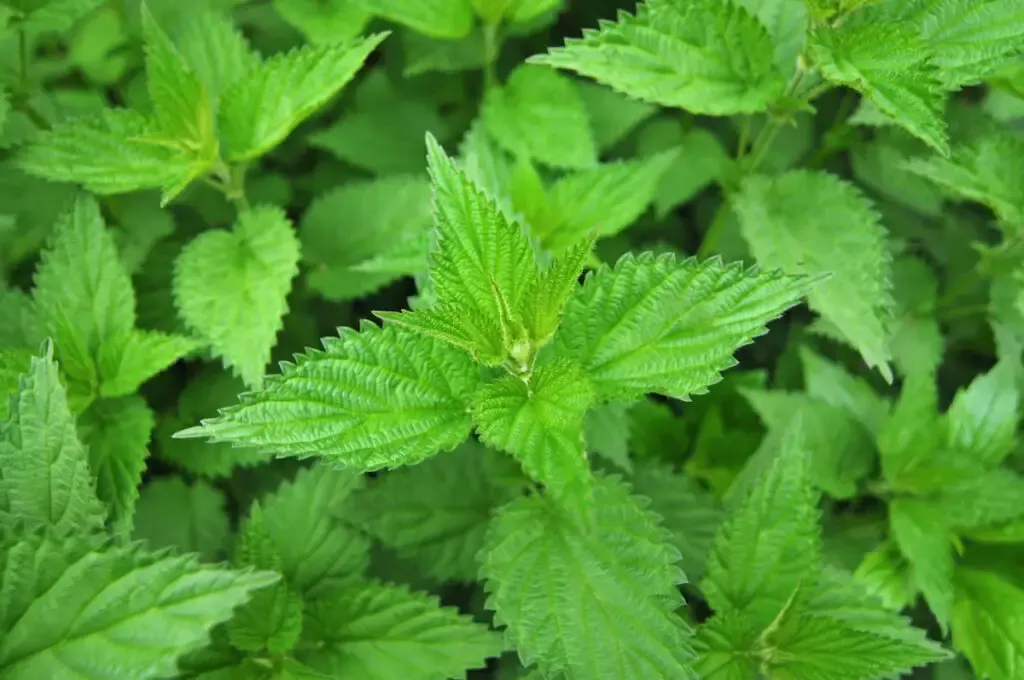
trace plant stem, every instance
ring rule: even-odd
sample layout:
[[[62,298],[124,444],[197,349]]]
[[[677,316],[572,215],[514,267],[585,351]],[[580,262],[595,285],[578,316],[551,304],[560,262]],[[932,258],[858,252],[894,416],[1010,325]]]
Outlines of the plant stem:
[[[250,206],[245,193],[245,175],[247,168],[244,163],[236,165],[232,167],[221,161],[215,169],[216,180],[207,179],[207,183],[219,189],[229,201],[235,204],[239,212],[249,211]]]
[[[741,124],[738,144],[737,149],[737,160],[742,160],[746,154],[750,140],[751,116],[744,116]]]

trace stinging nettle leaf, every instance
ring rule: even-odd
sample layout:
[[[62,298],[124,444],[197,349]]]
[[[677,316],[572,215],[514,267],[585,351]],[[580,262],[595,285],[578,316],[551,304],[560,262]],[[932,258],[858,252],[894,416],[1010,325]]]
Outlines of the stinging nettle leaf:
[[[1024,590],[1012,582],[996,573],[960,567],[956,573],[956,600],[953,606],[951,625],[953,646],[969,660],[977,677],[998,678],[1012,678],[1019,676],[1024,664],[1024,629],[1021,625],[1021,613],[1024,609]]]
[[[955,568],[951,542],[944,518],[936,507],[929,503],[913,499],[899,498],[889,504],[890,528],[896,543],[909,562],[912,580],[920,590],[944,632],[949,621],[954,600],[953,576]]]
[[[308,350],[292,364],[282,364],[282,374],[268,377],[262,390],[242,395],[240,404],[223,410],[220,416],[179,433],[175,437],[198,437],[256,447],[284,456],[308,457],[316,455],[353,468],[369,470],[412,464],[443,450],[450,450],[466,439],[473,423],[467,408],[480,380],[478,368],[468,355],[441,342],[394,327],[379,328],[367,323],[360,332],[342,328],[338,337],[323,339],[324,350]]]
[[[470,0],[357,0],[361,5],[372,14],[411,28],[418,32],[434,38],[457,39],[468,35],[473,25],[474,11]]]
[[[209,343],[215,353],[251,387],[259,386],[285,315],[293,278],[298,274],[299,242],[290,222],[281,209],[262,205],[241,213],[231,231],[209,231],[192,240],[182,251],[175,262],[173,289],[176,306],[184,322]]]
[[[838,329],[871,367],[877,368],[886,379],[891,380],[888,324],[895,304],[891,294],[891,259],[887,244],[887,235],[872,204],[852,185],[828,173],[800,170],[774,177],[756,176],[745,181],[735,203],[742,233],[759,263],[796,274],[832,276],[808,293],[809,305]]]
[[[514,70],[503,87],[492,88],[485,96],[481,111],[482,121],[487,132],[509,152],[516,156],[524,156],[555,168],[574,169],[590,167],[597,163],[597,148],[590,129],[587,111],[571,80],[552,69],[526,64]]]
[[[568,304],[555,342],[559,350],[579,361],[601,395],[627,401],[650,392],[685,400],[694,394],[701,394],[720,379],[720,372],[736,364],[732,353],[766,332],[765,324],[799,302],[802,295],[817,282],[812,278],[745,270],[739,263],[726,266],[717,258],[699,262],[693,258],[681,261],[671,254],[624,255],[612,269],[606,266],[590,274]]]
[[[521,462],[526,473],[543,484],[554,496],[571,504],[584,504],[591,484],[591,476],[584,446],[583,418],[594,397],[585,375],[577,364],[562,359],[539,367],[526,380],[514,375],[508,375],[484,385],[473,400],[473,413],[479,435],[484,443],[512,454]]]
[[[226,499],[222,491],[201,480],[188,485],[179,477],[165,476],[147,483],[141,492],[135,505],[132,538],[146,541],[152,549],[173,548],[183,553],[198,553],[206,561],[210,562],[219,560],[230,532],[229,521],[225,507]]]
[[[507,644],[518,651],[524,666],[537,665],[544,677],[599,680],[649,680],[654,677],[670,680],[695,680],[697,676],[689,666],[695,658],[688,640],[690,629],[674,612],[683,604],[676,585],[685,579],[677,564],[679,556],[653,513],[616,478],[599,478],[595,483],[589,518],[582,523],[557,504],[538,496],[521,498],[504,507],[492,523],[482,555],[482,572],[489,595],[486,606],[496,612],[495,625],[504,626]]]
[[[529,61],[575,71],[634,98],[670,107],[679,107],[695,113],[720,116],[763,111],[783,92],[784,83],[772,60],[763,58],[775,49],[765,27],[743,8],[730,0],[696,0],[685,2],[674,0],[648,0],[638,6],[635,16],[620,11],[617,23],[606,22],[597,30],[585,29],[582,38],[567,40],[564,47],[554,48],[544,55],[532,57]]]
[[[302,47],[269,59],[224,92],[218,118],[219,132],[226,160],[236,162],[257,158],[275,147],[301,123],[341,90],[355,75],[368,57],[386,37],[386,32],[346,43]]]

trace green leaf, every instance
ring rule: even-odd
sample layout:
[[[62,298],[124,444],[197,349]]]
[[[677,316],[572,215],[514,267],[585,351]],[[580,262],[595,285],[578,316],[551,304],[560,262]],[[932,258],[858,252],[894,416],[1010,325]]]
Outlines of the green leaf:
[[[618,234],[636,221],[654,200],[662,179],[678,156],[677,151],[670,150],[645,158],[601,164],[589,169],[568,174],[554,183],[549,193],[550,213],[543,221],[530,221],[531,231],[548,249],[556,252],[589,236],[608,237]]]
[[[303,610],[303,600],[285,581],[279,581],[253,593],[251,599],[240,607],[227,625],[227,633],[232,646],[242,651],[252,653],[264,651],[272,655],[285,654],[293,648],[301,635]],[[277,572],[281,571],[281,559],[275,548],[264,520],[261,506],[256,502],[241,527],[234,561],[237,566],[254,568]]]
[[[948,431],[948,444],[955,453],[984,465],[995,465],[1003,461],[1015,448],[1017,425],[1020,419],[1019,406],[1019,366],[1005,361],[999,363],[990,371],[975,378],[967,388],[958,391],[946,415]]]
[[[380,477],[356,497],[346,516],[359,521],[372,536],[397,552],[399,556],[413,561],[421,571],[441,581],[475,582],[479,569],[477,555],[482,547],[485,533],[497,508],[518,496],[526,481],[510,458],[468,440],[452,452],[436,456],[412,467],[398,469]]]
[[[17,393],[19,386],[20,376],[29,372],[33,355],[29,350],[17,349],[6,349],[0,349],[0,422],[6,421],[9,414],[9,401],[11,396]]]
[[[0,426],[0,510],[31,527],[41,526],[50,527],[58,537],[69,535],[83,536],[101,527],[105,517],[104,510],[95,493],[95,481],[90,472],[88,454],[76,434],[74,419],[68,408],[65,390],[60,381],[57,364],[53,360],[51,347],[47,345],[42,358],[33,357],[28,372],[20,377],[17,393],[11,398],[9,416]]]
[[[684,474],[676,473],[663,464],[646,461],[637,465],[631,480],[635,493],[651,500],[651,510],[662,517],[664,526],[671,532],[672,544],[680,551],[687,576],[691,581],[696,582],[703,577],[708,555],[717,533],[725,517],[725,513],[719,502],[694,479]]]
[[[562,359],[539,367],[528,379],[508,375],[484,385],[474,399],[472,410],[478,433],[484,443],[511,454],[521,462],[526,473],[557,497],[571,503],[583,503],[589,493],[591,478],[584,445],[583,417],[595,398],[586,377],[577,364]]]
[[[893,409],[881,424],[877,439],[883,477],[891,484],[899,488],[903,478],[914,472],[916,468],[926,461],[941,444],[945,432],[937,413],[937,395],[934,383],[934,377],[930,374],[911,374],[904,383],[897,401]]]
[[[735,203],[742,233],[758,262],[767,267],[783,269],[794,274],[831,275],[829,280],[814,288],[808,296],[810,306],[835,327],[862,356],[868,365],[877,369],[891,382],[888,323],[895,305],[891,295],[891,262],[884,229],[873,206],[853,185],[825,172],[800,170],[775,177],[757,176],[746,180]],[[822,231],[820,217],[828,212],[834,228]]]
[[[130,533],[135,504],[139,496],[138,490],[146,464],[149,440],[155,424],[155,416],[142,397],[133,395],[117,399],[102,399],[94,402],[78,419],[79,435],[89,454],[89,467],[96,480],[96,495],[108,506],[108,515],[116,533],[126,536]]]
[[[905,375],[916,373],[934,373],[942,363],[946,343],[938,321],[938,281],[931,267],[924,260],[904,254],[893,263],[893,295],[896,302],[896,313],[893,320],[890,347],[896,368]]]
[[[456,39],[436,39],[411,30],[402,31],[401,37],[406,65],[401,75],[408,78],[432,72],[447,73],[459,73],[484,67],[488,58],[484,26],[477,24],[466,36]]]
[[[881,110],[909,132],[943,155],[949,156],[946,127],[943,117],[945,95],[937,72],[923,38],[909,24],[889,21],[865,11],[855,15],[834,30],[816,31],[812,36],[811,46],[824,77],[832,82],[850,87],[860,92]]]
[[[694,258],[679,262],[673,254],[656,255],[649,253],[623,256],[613,268],[605,266],[590,275],[568,304],[556,342],[560,350],[581,363],[601,395],[627,401],[652,391],[685,401],[691,394],[701,394],[720,379],[720,372],[735,364],[732,353],[766,331],[764,325],[798,302],[814,281],[807,278],[758,273],[736,264],[725,266],[717,258],[698,263]]]
[[[249,45],[244,36],[228,18],[221,13],[209,9],[197,11],[186,20],[177,35],[177,50],[193,72],[202,82],[209,97],[218,102],[226,91],[258,68],[260,64],[260,57]]]
[[[626,472],[632,472],[632,462],[630,458],[630,444],[632,424],[629,415],[630,406],[620,403],[599,404],[587,411],[584,422],[585,449],[604,458]]]
[[[80,195],[69,210],[61,216],[55,228],[55,236],[43,255],[34,279],[34,300],[49,334],[54,338],[58,358],[65,374],[77,381],[94,386],[99,382],[97,363],[103,345],[129,335],[134,328],[135,301],[130,278],[120,262],[112,235],[105,227],[97,201],[85,195]]]
[[[102,195],[124,193],[149,188],[163,189],[163,202],[167,203],[207,167],[205,159],[198,161],[188,152],[170,147],[159,140],[157,131],[151,121],[134,111],[126,109],[117,109],[86,117],[74,118],[56,125],[48,131],[42,133],[18,157],[19,166],[27,173],[53,181],[81,184],[91,192]]]
[[[915,18],[922,31],[923,39],[933,53],[932,62],[938,69],[945,86],[951,89],[975,84],[996,70],[1024,48],[1024,10],[1013,0],[986,0],[982,2],[970,2],[966,0],[936,0],[922,6],[924,10]]]
[[[297,654],[297,658],[314,669],[333,677],[349,677],[370,680],[391,680],[395,678],[410,680],[443,680],[464,675],[468,669],[484,667],[486,659],[503,652],[499,637],[482,625],[448,607],[442,607],[436,596],[410,591],[407,587],[368,581],[353,584],[326,594],[310,606],[306,621],[310,650]]]
[[[204,481],[197,481],[187,485],[180,477],[163,476],[150,482],[143,488],[135,505],[133,538],[146,541],[153,550],[171,547],[183,553],[197,553],[206,561],[218,561],[230,532],[229,522],[225,507],[226,501],[223,492]]]
[[[517,156],[524,156],[555,168],[574,169],[590,167],[597,163],[597,149],[590,127],[586,107],[570,79],[550,69],[538,66],[524,65],[515,69],[504,86],[490,89],[484,99],[481,112],[483,124],[488,133],[509,152]]]
[[[767,29],[774,45],[774,61],[780,73],[786,78],[791,78],[798,65],[798,58],[806,43],[809,26],[807,4],[798,0],[736,0],[737,4],[743,7]]]
[[[369,541],[361,534],[339,520],[351,494],[362,487],[364,479],[353,471],[334,469],[321,464],[300,471],[292,481],[285,483],[262,504],[266,530],[280,558],[280,570],[289,586],[304,596],[315,596],[336,582],[362,575],[369,563]]]
[[[733,614],[717,614],[698,627],[694,641],[694,646],[699,656],[694,668],[702,679],[711,680],[759,680],[759,669],[754,655],[758,645],[758,631],[744,616]]]
[[[441,314],[427,312],[428,321],[416,324],[415,315],[377,312],[378,317],[425,331],[432,324],[435,328],[435,334],[468,350],[489,366],[500,364],[504,357],[498,347],[510,352],[513,343],[521,340],[509,325],[520,312],[526,293],[535,277],[533,248],[524,230],[516,223],[507,221],[493,201],[465,176],[432,137],[427,135],[428,159],[434,194],[435,228],[436,238],[429,265],[430,282],[443,310]]]
[[[259,386],[287,309],[287,297],[298,268],[300,246],[291,224],[281,209],[263,205],[241,213],[231,231],[209,231],[192,240],[181,252],[176,261],[173,288],[176,306],[185,322],[210,344],[214,352],[250,386]]]
[[[943,486],[933,502],[934,511],[942,515],[946,525],[960,532],[964,532],[1013,520],[1024,515],[1024,506],[1020,503],[1024,495],[1024,477],[1002,467],[973,474],[965,472],[954,481]]]
[[[787,617],[770,638],[776,651],[775,660],[769,664],[771,678],[781,680],[862,680],[866,678],[896,677],[918,667],[947,657],[940,651],[920,648],[900,640],[847,626],[837,621],[813,615],[799,617]]]
[[[630,98],[608,87],[587,81],[576,81],[574,85],[586,108],[595,145],[599,151],[606,151],[612,148],[640,124],[658,111],[657,106]]]
[[[1019,228],[1024,222],[1024,153],[1024,140],[1005,132],[990,132],[965,145],[954,148],[951,158],[945,159],[936,157],[912,159],[906,162],[907,169],[931,180],[955,196],[967,200],[981,203],[989,207],[1003,224],[1011,228]]]
[[[137,677],[166,677],[176,674],[176,659],[184,653],[201,648],[208,642],[210,629],[231,616],[234,607],[246,601],[252,591],[273,582],[277,575],[261,572],[241,572],[201,566],[194,556],[168,557],[147,556],[130,547],[85,554],[67,562],[60,573],[51,575],[51,586],[43,592],[31,593],[36,597],[0,643],[0,665],[11,680],[32,680],[40,678],[105,680],[129,672]]]
[[[786,609],[802,584],[813,576],[821,565],[820,529],[818,521],[817,495],[811,488],[807,474],[808,454],[803,438],[803,423],[797,419],[787,430],[778,453],[767,473],[741,502],[721,527],[711,548],[701,589],[714,612],[726,615],[739,613],[759,629],[765,628]]]
[[[369,12],[393,22],[409,27],[420,33],[436,38],[456,39],[466,36],[472,28],[474,16],[473,8],[469,0],[359,0],[360,4]]]
[[[585,239],[554,258],[548,267],[540,271],[524,298],[524,316],[523,320],[525,328],[538,347],[547,344],[559,327],[567,303],[578,287],[578,280],[588,259],[592,253],[594,243],[592,239]]]
[[[916,601],[917,587],[912,581],[907,561],[893,540],[888,540],[866,555],[854,573],[854,578],[868,592],[879,599],[884,607],[893,611],[900,611],[910,606]]]
[[[590,519],[582,525],[558,505],[540,496],[521,498],[504,507],[490,526],[484,551],[482,572],[489,595],[487,606],[496,612],[495,624],[507,626],[506,640],[527,667],[537,664],[545,677],[586,677],[595,680],[650,680],[653,676],[670,680],[687,680],[697,677],[688,665],[695,659],[688,640],[689,628],[674,612],[683,604],[676,585],[685,579],[675,562],[680,558],[654,516],[616,478],[601,478],[594,483]]]
[[[274,8],[283,19],[301,32],[311,44],[325,44],[340,40],[350,40],[362,33],[371,18],[368,12],[358,0],[342,0],[323,4],[320,0],[273,0]]]
[[[371,293],[403,274],[416,274],[426,269],[426,260],[421,251],[414,253],[422,264],[413,269],[395,274],[369,275],[357,266],[393,251],[403,242],[425,240],[430,226],[430,187],[425,178],[410,176],[390,176],[384,178],[346,183],[314,199],[303,216],[299,228],[303,257],[311,269],[307,277],[309,287],[330,301],[355,299]]]
[[[702,190],[725,175],[733,162],[717,137],[705,128],[697,127],[685,131],[679,120],[659,118],[643,127],[637,138],[637,151],[639,155],[649,157],[664,153],[673,149],[677,150],[673,163],[662,176],[653,198],[655,215],[662,220],[677,207],[691,200]]]
[[[889,401],[877,393],[867,381],[846,371],[843,367],[806,348],[801,348],[799,354],[803,370],[804,383],[808,395],[827,404],[842,408],[861,423],[871,434],[876,434],[890,409]]]
[[[897,544],[909,562],[912,580],[921,591],[940,625],[945,629],[948,624],[954,599],[953,576],[955,567],[950,539],[944,517],[930,504],[917,500],[900,498],[889,503],[890,530]]]
[[[944,207],[944,197],[937,187],[924,178],[907,169],[907,160],[916,161],[926,157],[935,157],[930,148],[901,129],[893,127],[887,127],[876,130],[872,140],[853,149],[850,158],[854,177],[873,191],[885,198],[921,214],[931,217],[941,217]]]
[[[133,394],[148,380],[201,346],[199,341],[191,338],[154,331],[133,329],[129,334],[117,336],[101,345],[98,360],[98,368],[100,380],[100,396],[111,398]]]
[[[669,107],[679,107],[697,114],[722,116],[762,111],[784,91],[783,79],[772,61],[763,57],[775,51],[771,39],[763,25],[738,5],[720,0],[698,0],[681,4],[672,0],[649,0],[637,7],[635,16],[620,12],[618,23],[604,22],[599,30],[586,29],[581,39],[568,39],[563,47],[551,49],[546,55],[533,57],[527,61],[575,71],[633,98]]]
[[[282,364],[282,375],[269,378],[263,390],[241,396],[241,404],[222,410],[220,416],[176,435],[183,437],[199,437],[257,447],[286,456],[306,457],[317,455],[341,464],[365,470],[412,464],[443,450],[450,450],[467,438],[472,422],[467,409],[479,382],[478,369],[468,356],[440,342],[392,327],[381,329],[367,323],[361,332],[342,328],[339,337],[323,339],[324,351],[308,350],[293,363]]]
[[[300,124],[341,90],[355,75],[368,57],[385,38],[387,34],[377,34],[351,42],[317,46],[307,46],[280,54],[263,63],[224,92],[218,118],[220,138],[224,148],[225,160],[237,162],[258,158],[279,144]]]
[[[192,153],[201,164],[196,170],[197,176],[213,167],[218,158],[218,145],[215,128],[213,103],[203,82],[188,66],[169,38],[160,27],[146,5],[142,5],[142,23],[146,62],[146,81],[150,100],[155,110],[159,136],[172,144]]]
[[[956,571],[956,600],[953,606],[951,625],[953,646],[969,660],[978,678],[1018,678],[1024,665],[1024,591],[995,573],[964,568]]]

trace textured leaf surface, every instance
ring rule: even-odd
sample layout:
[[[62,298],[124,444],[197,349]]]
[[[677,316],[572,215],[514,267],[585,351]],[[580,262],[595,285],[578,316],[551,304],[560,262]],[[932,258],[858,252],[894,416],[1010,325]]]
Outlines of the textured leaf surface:
[[[488,133],[509,152],[517,156],[522,155],[557,168],[583,168],[597,164],[597,149],[591,130],[585,105],[569,79],[556,71],[539,66],[523,65],[513,71],[505,85],[487,92],[481,111],[483,123]]]
[[[954,598],[953,584],[954,562],[950,541],[943,517],[928,504],[912,499],[898,499],[889,504],[891,532],[897,544],[910,563],[912,579],[922,593],[940,624],[945,627],[948,623]]]
[[[594,395],[580,366],[564,360],[539,367],[526,382],[518,376],[508,375],[483,386],[474,400],[473,413],[478,433],[484,443],[512,454],[521,462],[526,473],[541,483],[555,495],[570,502],[580,502],[589,489],[591,478],[584,445],[583,419],[586,411],[592,404]]]
[[[604,267],[589,275],[584,285],[569,302],[556,341],[561,349],[581,362],[600,393],[625,401],[653,391],[682,400],[702,392],[720,379],[720,372],[735,364],[732,353],[766,331],[765,324],[795,304],[814,281],[804,278],[747,271],[736,265],[724,266],[717,258],[701,262],[691,259],[680,261],[674,256],[646,253],[638,256],[626,255],[612,268]]]
[[[584,30],[583,38],[567,40],[565,45],[530,61],[578,72],[631,97],[669,107],[680,107],[697,114],[726,115],[757,112],[766,108],[783,90],[783,80],[772,61],[763,57],[774,50],[771,39],[764,27],[751,15],[734,3],[706,0],[682,3],[671,0],[649,0],[639,6],[635,16],[620,12],[618,23],[604,23],[599,30]]]
[[[483,546],[484,536],[492,516],[500,506],[518,496],[526,481],[509,457],[470,441],[449,453],[438,455],[417,465],[392,471],[370,485],[367,491],[357,494],[350,511],[352,518],[360,521],[372,536],[416,564],[420,570],[440,580],[475,581],[479,570],[477,555]]]
[[[35,276],[34,300],[48,332],[54,340],[62,369],[68,376],[87,385],[96,385],[98,381],[96,364],[102,344],[128,335],[134,327],[135,300],[129,276],[120,263],[112,235],[105,227],[98,204],[94,199],[82,196],[59,219],[53,241],[44,252]]]
[[[888,324],[894,304],[891,294],[891,263],[886,244],[886,235],[872,204],[851,185],[825,172],[795,171],[774,178],[754,177],[745,182],[735,205],[744,239],[749,243],[758,262],[767,267],[778,268],[796,274],[819,275],[831,273],[831,278],[814,288],[808,295],[810,305],[839,330],[849,343],[859,351],[867,363],[891,377]],[[828,224],[822,222],[822,214],[829,214]]]
[[[334,469],[321,464],[300,471],[293,481],[284,483],[263,505],[264,520],[267,532],[280,556],[280,570],[288,584],[302,595],[318,592],[336,580],[342,580],[361,575],[369,562],[369,541],[363,535],[339,520],[351,493],[362,487],[363,477],[351,471]]]
[[[156,331],[134,329],[126,335],[120,335],[101,345],[98,361],[100,380],[100,395],[110,398],[134,394],[142,384],[200,346],[200,341],[185,336],[168,334]]]
[[[406,26],[431,37],[453,39],[463,37],[470,32],[474,17],[473,8],[469,0],[359,0],[362,6],[375,15]]]
[[[199,436],[256,447],[292,456],[320,455],[335,462],[366,470],[412,464],[444,449],[452,449],[468,436],[472,422],[467,409],[479,381],[478,369],[468,356],[438,341],[395,328],[380,329],[368,324],[361,332],[343,328],[339,337],[323,339],[324,351],[311,350],[285,366],[281,375],[270,378],[263,390],[243,396],[239,405],[224,410],[221,416],[184,432],[180,436]]]
[[[934,54],[932,61],[937,67],[944,84],[951,88],[974,84],[994,71],[1024,47],[1024,8],[1014,0],[985,0],[977,3],[964,0],[939,0],[923,5],[923,11],[914,17],[922,29],[923,38]]]
[[[1018,367],[1008,362],[1002,362],[987,373],[977,376],[968,387],[958,392],[946,414],[948,430],[948,445],[958,454],[984,465],[999,464],[1015,448],[1020,402]]]
[[[204,167],[184,151],[171,149],[155,141],[156,133],[151,122],[136,112],[126,109],[117,109],[63,122],[39,136],[19,157],[19,164],[28,173],[53,181],[78,183],[97,194],[118,194],[149,188],[161,188],[165,191],[164,200],[169,200],[185,186]]]
[[[586,107],[595,144],[600,151],[611,149],[637,126],[657,112],[657,106],[630,98],[608,87],[587,81],[577,81],[575,86]]]
[[[47,352],[42,358],[32,357],[29,372],[20,378],[18,390],[12,398],[8,419],[0,427],[0,509],[31,527],[42,526],[51,527],[56,535],[86,535],[101,526],[104,519],[104,509],[96,497],[94,477],[90,474],[88,455],[77,436],[74,419],[68,408],[66,394],[51,354]]]
[[[760,630],[769,625],[785,608],[802,582],[820,568],[821,554],[816,493],[811,488],[807,474],[807,455],[801,423],[797,421],[791,425],[769,470],[721,527],[712,546],[701,588],[712,608],[720,614],[739,613]]]
[[[311,608],[306,621],[309,637],[321,648],[298,655],[300,660],[316,670],[334,677],[350,677],[371,680],[390,680],[397,678],[412,680],[443,680],[464,675],[468,669],[485,667],[485,660],[503,652],[500,638],[484,626],[448,607],[441,607],[438,597],[410,591],[405,587],[366,581],[335,592],[317,601]]]
[[[197,553],[207,562],[219,560],[230,532],[229,522],[225,507],[226,500],[223,492],[202,480],[187,485],[180,477],[164,477],[147,483],[141,492],[135,506],[133,538],[147,541],[152,549],[174,548],[183,553]]]
[[[130,532],[135,505],[139,495],[138,489],[145,469],[150,437],[155,424],[154,414],[140,396],[132,395],[117,399],[104,399],[94,402],[79,418],[78,425],[80,438],[88,450],[90,471],[96,477],[96,495],[108,506],[108,516],[116,531],[126,535]]]
[[[378,34],[348,43],[304,47],[275,56],[225,91],[218,118],[220,136],[226,160],[241,161],[257,158],[276,146],[302,122],[322,106],[348,83],[362,66],[364,61],[383,40],[387,34]]]
[[[299,243],[290,223],[280,208],[258,207],[241,214],[231,231],[209,231],[192,240],[181,252],[175,263],[174,288],[175,302],[183,320],[210,344],[214,352],[251,387],[260,384],[287,307],[287,298],[294,276],[298,273]]]
[[[1024,591],[995,573],[962,568],[956,572],[956,600],[953,607],[951,624],[953,646],[967,657],[978,677],[1003,678],[1018,678],[1024,668]]]
[[[177,49],[190,68],[203,83],[207,92],[216,102],[224,92],[259,67],[261,58],[251,48],[244,36],[223,13],[212,11],[199,11],[187,20],[177,35]]]
[[[277,576],[266,572],[241,572],[200,566],[194,557],[146,557],[131,549],[111,549],[104,552],[87,553],[65,565],[59,575],[53,574],[50,588],[38,594],[0,644],[0,666],[11,680],[50,678],[54,680],[93,679],[98,680],[129,675],[135,677],[164,677],[175,674],[178,655],[205,646],[211,628],[230,617],[234,607],[245,601],[251,591],[271,583]]]
[[[588,526],[583,526],[550,501],[540,497],[522,498],[504,507],[488,532],[482,571],[489,594],[488,607],[495,610],[497,625],[507,625],[506,640],[518,650],[524,665],[537,664],[545,677],[562,675],[573,680],[648,680],[653,677],[675,680],[697,678],[689,666],[694,656],[687,639],[688,627],[673,612],[683,604],[675,585],[685,579],[676,564],[679,557],[653,516],[613,477],[596,481]]]
[[[935,67],[929,60],[929,52],[917,31],[905,23],[892,22],[862,11],[837,30],[816,32],[811,46],[819,62],[822,74],[829,80],[858,90],[898,124],[943,155],[949,155],[946,127],[943,117],[944,93]]]
[[[299,230],[304,260],[312,267],[307,279],[310,287],[328,300],[337,301],[358,298],[373,292],[402,274],[414,274],[427,269],[422,247],[416,249],[415,260],[419,260],[419,265],[408,270],[374,275],[355,268],[360,264],[390,253],[404,242],[414,241],[415,245],[426,244],[430,225],[430,186],[424,178],[409,176],[391,176],[375,180],[347,183],[315,199],[302,217]]]

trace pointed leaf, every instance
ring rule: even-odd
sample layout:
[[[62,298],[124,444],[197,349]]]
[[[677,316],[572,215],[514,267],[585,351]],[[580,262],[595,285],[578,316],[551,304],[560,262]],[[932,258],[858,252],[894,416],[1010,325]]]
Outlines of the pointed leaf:
[[[899,548],[909,561],[912,580],[922,592],[929,606],[944,630],[948,624],[954,597],[953,585],[954,563],[951,543],[944,519],[931,504],[912,499],[897,499],[889,504],[890,529]]]
[[[134,524],[132,534],[133,538],[147,541],[152,549],[174,548],[181,553],[198,553],[207,563],[221,560],[226,540],[230,533],[229,520],[225,509],[226,499],[222,491],[203,481],[186,484],[180,477],[161,477],[150,482],[143,488],[135,505]]]
[[[961,568],[956,573],[956,595],[951,622],[953,646],[969,660],[978,678],[1018,678],[1024,666],[1024,591],[995,573]]]
[[[454,39],[466,36],[472,28],[474,14],[470,0],[357,0],[365,9],[373,14],[413,29],[418,32],[435,38]]]

